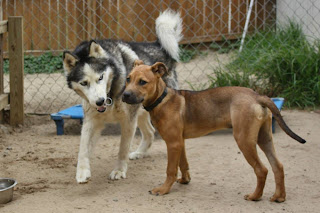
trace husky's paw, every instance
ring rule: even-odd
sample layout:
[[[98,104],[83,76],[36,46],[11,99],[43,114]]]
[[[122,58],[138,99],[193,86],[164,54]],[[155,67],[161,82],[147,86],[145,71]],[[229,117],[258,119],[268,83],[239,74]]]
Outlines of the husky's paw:
[[[126,172],[118,170],[113,170],[109,176],[109,179],[114,180],[118,180],[122,178],[125,179],[126,177]]]
[[[78,183],[87,183],[91,176],[91,172],[90,169],[77,169],[76,179]]]
[[[141,159],[150,155],[145,152],[133,152],[129,154],[129,158],[130,160]]]

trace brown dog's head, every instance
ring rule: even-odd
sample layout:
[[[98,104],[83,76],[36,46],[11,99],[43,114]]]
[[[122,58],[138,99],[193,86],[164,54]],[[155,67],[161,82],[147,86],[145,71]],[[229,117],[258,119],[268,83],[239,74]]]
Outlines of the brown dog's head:
[[[134,63],[134,67],[130,74],[127,76],[126,83],[126,87],[123,93],[122,100],[123,101],[129,104],[138,104],[140,103],[147,104],[151,102],[157,98],[159,89],[166,86],[161,78],[167,71],[166,67],[162,62],[158,62],[151,66],[146,65],[145,66],[141,60],[136,60]]]

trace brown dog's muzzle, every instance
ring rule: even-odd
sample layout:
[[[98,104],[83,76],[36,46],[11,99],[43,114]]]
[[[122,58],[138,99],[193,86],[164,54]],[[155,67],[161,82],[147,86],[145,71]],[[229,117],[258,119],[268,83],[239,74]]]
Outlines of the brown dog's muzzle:
[[[122,101],[128,104],[139,104],[143,102],[143,99],[139,98],[131,91],[125,91],[122,96]]]

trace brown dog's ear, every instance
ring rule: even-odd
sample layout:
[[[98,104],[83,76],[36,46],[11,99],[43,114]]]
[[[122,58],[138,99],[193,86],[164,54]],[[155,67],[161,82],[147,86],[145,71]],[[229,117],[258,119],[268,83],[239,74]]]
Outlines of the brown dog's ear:
[[[64,51],[63,56],[63,64],[64,70],[66,75],[70,73],[72,68],[75,66],[78,61],[77,57],[72,54],[72,53],[68,51]]]
[[[165,74],[169,73],[168,72],[167,68],[164,63],[160,62],[158,62],[153,65],[151,67],[152,72],[154,72],[154,73],[159,75],[161,77]]]
[[[134,63],[134,67],[141,65],[143,65],[144,64],[142,60],[135,60]]]
[[[102,47],[95,41],[93,40],[90,41],[89,57],[99,58],[103,58],[106,54]]]

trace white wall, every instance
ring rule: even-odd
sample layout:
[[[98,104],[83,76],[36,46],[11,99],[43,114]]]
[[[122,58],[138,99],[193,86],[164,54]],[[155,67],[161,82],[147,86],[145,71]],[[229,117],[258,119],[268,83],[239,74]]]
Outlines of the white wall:
[[[277,23],[287,23],[288,17],[296,21],[301,24],[304,32],[310,40],[316,39],[314,38],[320,39],[320,0],[277,0]]]

